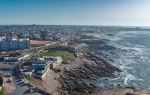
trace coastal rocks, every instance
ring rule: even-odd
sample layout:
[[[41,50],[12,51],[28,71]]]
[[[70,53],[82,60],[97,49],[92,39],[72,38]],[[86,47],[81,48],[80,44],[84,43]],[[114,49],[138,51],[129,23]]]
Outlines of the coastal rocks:
[[[71,93],[69,94],[73,95],[81,93],[88,93],[96,90],[93,90],[97,88],[97,86],[96,85],[91,83],[87,83],[79,79],[75,79],[71,81],[70,80],[71,83],[68,82],[70,81],[65,80],[63,85],[62,86],[63,90],[68,91],[68,93]]]
[[[84,40],[86,41],[81,41],[84,42],[89,45],[85,48],[78,48],[78,52],[79,50],[83,55],[82,54],[82,59],[79,61],[83,64],[80,64],[80,66],[74,68],[66,69],[63,70],[63,73],[60,79],[61,80],[60,83],[62,84],[61,87],[63,91],[67,91],[70,95],[86,95],[89,93],[95,92],[102,87],[100,85],[92,81],[98,81],[96,80],[102,77],[105,78],[116,78],[121,70],[110,64],[111,61],[113,61],[109,56],[109,54],[106,54],[100,51],[111,51],[114,56],[116,54],[112,52],[116,50],[120,50],[105,44],[107,43],[103,40]]]
[[[119,72],[121,71],[117,68],[109,64],[103,60],[104,61],[96,61],[96,59],[92,61],[94,61],[94,63],[90,64],[91,61],[88,61],[80,66],[76,68],[68,69],[70,70],[66,69],[63,72],[63,74],[60,79],[61,79],[62,88],[64,91],[68,91],[70,93],[91,93],[97,90],[98,87],[99,89],[99,85],[96,84],[91,82],[85,81],[88,80],[96,80],[96,78],[101,77],[107,77],[112,78],[116,77],[115,74],[115,72]],[[92,64],[97,64],[95,65]]]

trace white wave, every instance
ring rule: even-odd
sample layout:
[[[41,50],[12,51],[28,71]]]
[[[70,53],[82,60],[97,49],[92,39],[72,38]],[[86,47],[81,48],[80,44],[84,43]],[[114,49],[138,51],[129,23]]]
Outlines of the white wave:
[[[144,52],[143,51],[143,48],[133,47],[134,48],[129,48],[136,51],[140,53]]]
[[[131,36],[131,34],[134,35],[149,34],[150,34],[150,32],[148,31],[141,31],[143,32],[139,31],[122,31],[120,32],[119,33],[119,34],[126,35],[130,34]]]
[[[124,85],[128,85],[128,82],[132,80],[133,80],[137,79],[132,75],[131,74],[127,74],[124,80]]]
[[[130,74],[126,74],[126,77],[124,79],[124,85],[129,85],[130,81],[134,80],[137,81],[145,81],[143,79],[137,78],[134,76]]]
[[[122,38],[121,37],[117,37],[117,36],[113,38],[110,38],[111,41],[115,41],[122,40]]]
[[[115,60],[112,64],[117,67],[121,69],[123,71],[119,77],[112,79],[111,78],[111,83],[116,82],[118,79],[120,83],[121,84],[125,86],[125,85],[127,86],[132,85],[136,87],[143,87],[147,88],[149,87],[143,85],[150,84],[145,80],[149,80],[148,73],[149,75],[149,69],[146,70],[144,69],[149,67],[149,66],[150,60],[149,61],[150,55],[150,46],[143,44],[130,43],[127,39],[126,37],[133,36],[131,37],[137,36],[141,42],[145,43],[148,41],[143,42],[143,40],[140,40],[141,39],[147,35],[150,35],[150,31],[149,34],[146,32],[147,33],[137,32],[130,31],[132,32],[128,32],[124,31],[126,32],[121,32],[114,36],[115,37],[110,37],[110,43],[108,43],[108,44],[123,50],[125,50],[125,52],[121,53],[120,54],[118,57],[114,57],[115,59]],[[140,34],[145,35],[141,37],[140,38]],[[140,71],[137,70],[141,70],[141,74]],[[144,77],[145,76],[147,77]]]

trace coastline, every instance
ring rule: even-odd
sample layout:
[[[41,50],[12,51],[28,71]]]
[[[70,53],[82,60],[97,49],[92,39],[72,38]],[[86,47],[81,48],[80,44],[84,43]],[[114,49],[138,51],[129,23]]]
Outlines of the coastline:
[[[64,75],[65,74],[61,72],[59,79],[59,81],[58,81],[60,85],[61,85],[59,90],[57,90],[60,95],[64,94],[67,95],[129,95],[127,94],[131,95],[129,94],[138,95],[150,95],[150,91],[146,91],[142,89],[138,89],[130,87],[115,87],[108,89],[106,89],[99,91],[94,90],[98,88],[96,84],[88,83],[84,82],[77,78],[71,77],[73,78],[69,77],[66,77],[70,79],[68,80],[72,80],[76,81],[75,83],[76,88],[71,88],[73,89],[68,88],[71,86],[67,83],[69,82],[66,82],[66,78],[63,76],[62,77],[62,73]],[[74,69],[73,63],[70,63],[69,65],[68,63],[67,70],[69,72],[75,69],[75,68],[79,68],[80,68],[80,67],[82,64],[75,65],[75,67]],[[62,69],[62,67],[67,67],[64,65],[61,67],[60,65],[59,69]],[[84,89],[84,91],[82,91],[80,90],[82,92],[79,92],[79,88],[80,89]],[[74,91],[74,89],[78,89],[78,91]]]
[[[123,88],[119,87],[121,88],[114,88],[107,90],[102,91],[98,93],[97,93],[91,95],[150,95],[150,91],[145,91],[141,89],[129,88]]]
[[[79,55],[78,56],[75,60],[70,61],[66,64],[62,64],[50,73],[48,73],[49,79],[51,81],[56,83],[52,84],[51,84],[47,82],[47,85],[48,89],[46,88],[43,89],[47,90],[45,91],[53,95],[95,95],[113,95],[113,93],[116,95],[126,95],[126,93],[133,93],[134,89],[130,88],[121,88],[123,87],[117,88],[120,86],[116,87],[112,87],[111,89],[107,90],[100,91],[97,89],[101,89],[101,85],[94,82],[88,81],[86,80],[97,80],[97,78],[105,78],[103,77],[112,78],[116,78],[122,71],[116,67],[112,65],[107,61],[104,59],[100,57],[98,57],[93,53],[88,51],[96,45],[91,44],[94,46],[87,47],[83,47],[81,48],[79,44],[79,46],[75,53]],[[135,94],[146,95],[148,95],[147,92],[146,92],[142,90],[136,90]],[[105,46],[105,49],[115,49],[111,47],[106,45],[102,42],[98,42],[104,44],[104,46],[101,46],[102,49]],[[100,47],[95,47],[93,48],[96,49]],[[45,85],[44,85],[45,87],[47,86]],[[97,41],[95,42],[96,43],[97,43]],[[98,92],[100,93],[95,93]],[[48,80],[47,78],[46,80]],[[58,71],[60,72],[57,72]],[[50,89],[52,90],[49,90]]]
[[[63,65],[58,67],[60,68],[57,68],[61,70],[61,71],[60,75],[59,80],[61,87],[60,86],[61,92],[59,93],[64,94],[74,95],[83,94],[91,94],[97,92],[97,89],[102,85],[87,81],[85,80],[96,80],[96,78],[100,77],[104,77],[115,78],[116,76],[116,72],[120,72],[122,71],[107,62],[104,60],[100,60],[96,58],[96,57],[89,53],[84,51],[75,53],[79,54],[77,58],[73,61],[72,61],[67,64],[61,64]],[[76,51],[80,51],[82,50],[78,50]]]

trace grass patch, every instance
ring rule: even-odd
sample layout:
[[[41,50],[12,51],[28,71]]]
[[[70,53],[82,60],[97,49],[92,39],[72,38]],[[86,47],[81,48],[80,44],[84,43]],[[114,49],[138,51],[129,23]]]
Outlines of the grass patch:
[[[36,47],[45,46],[43,44],[32,44],[31,47]]]
[[[32,77],[26,77],[28,81],[32,86],[37,87],[38,87],[38,86],[34,78],[35,77],[30,76]]]
[[[0,95],[5,95],[4,89],[2,88],[1,92],[0,90]]]
[[[75,59],[75,57],[74,53],[68,51],[60,50],[49,50],[42,55],[44,56],[56,56],[54,57],[58,56],[62,57],[64,61],[67,61]]]
[[[30,77],[26,77],[26,78],[28,81],[31,86],[32,84],[32,86],[37,88],[41,90],[44,90],[42,86],[40,81],[36,79],[32,76]]]

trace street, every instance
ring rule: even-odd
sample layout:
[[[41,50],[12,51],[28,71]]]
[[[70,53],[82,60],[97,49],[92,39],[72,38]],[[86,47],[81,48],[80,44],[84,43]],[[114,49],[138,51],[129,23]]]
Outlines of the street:
[[[11,90],[13,88],[10,89],[9,88],[10,88],[9,86],[11,85],[8,85],[7,90],[7,92],[10,92],[9,90],[12,92],[8,94],[13,95],[42,95],[44,94],[39,94],[42,92],[37,92],[39,91],[35,89],[35,90],[31,88],[31,87],[30,85],[23,82],[21,78],[21,76],[19,72],[18,67],[19,62],[13,62],[13,64],[8,62],[0,62],[0,67],[1,67],[0,69],[1,75],[10,74],[10,76],[12,79],[12,81],[10,82],[14,83],[13,87],[14,87],[13,90],[14,88],[13,92],[12,90]]]

